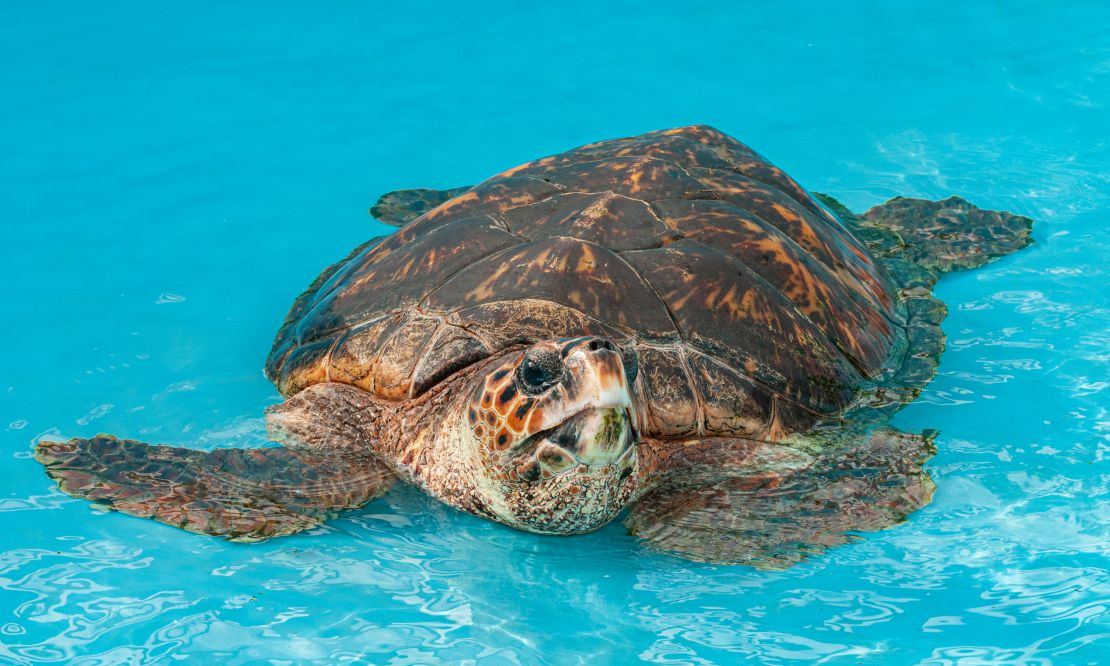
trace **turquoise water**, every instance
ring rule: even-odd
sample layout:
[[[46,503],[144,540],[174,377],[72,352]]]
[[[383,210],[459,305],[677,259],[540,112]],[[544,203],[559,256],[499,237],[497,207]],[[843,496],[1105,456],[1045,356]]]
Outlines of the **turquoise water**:
[[[365,3],[0,3],[0,199],[3,203],[0,438],[0,663],[222,663],[736,663],[747,657],[766,664],[1090,664],[1110,662],[1110,114],[1110,6],[1103,2],[1043,3],[507,3],[474,10],[419,3],[402,9]],[[695,564],[647,551],[616,524],[586,537],[538,538],[460,514],[404,487],[351,516],[307,534],[254,545],[231,544],[91,508],[54,490],[30,455],[34,439],[101,432],[200,447],[259,443],[262,410],[279,399],[260,368],[288,304],[320,269],[383,228],[364,213],[379,193],[401,187],[446,187],[476,182],[500,169],[589,141],[691,123],[709,123],[746,141],[805,184],[862,209],[898,194],[937,198],[953,194],[1036,218],[1035,246],[985,269],[944,278],[938,294],[950,304],[949,348],[936,381],[895,423],[904,429],[939,428],[936,500],[908,522],[782,573]]]

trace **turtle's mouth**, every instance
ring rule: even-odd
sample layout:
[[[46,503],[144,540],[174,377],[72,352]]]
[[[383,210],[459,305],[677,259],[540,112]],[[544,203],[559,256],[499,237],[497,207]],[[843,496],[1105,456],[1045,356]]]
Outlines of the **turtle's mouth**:
[[[638,438],[629,409],[622,407],[612,408],[586,408],[551,428],[537,432],[523,441],[517,449],[526,454],[532,453],[545,471],[553,475],[584,465],[588,468],[604,468],[630,461],[634,445]]]
[[[531,448],[520,451],[523,462],[516,470],[517,483],[506,485],[502,501],[508,510],[506,522],[517,528],[544,534],[576,534],[596,530],[612,519],[623,507],[633,488],[637,436],[627,406],[602,408],[592,407],[575,414],[554,427],[534,434],[524,442]]]

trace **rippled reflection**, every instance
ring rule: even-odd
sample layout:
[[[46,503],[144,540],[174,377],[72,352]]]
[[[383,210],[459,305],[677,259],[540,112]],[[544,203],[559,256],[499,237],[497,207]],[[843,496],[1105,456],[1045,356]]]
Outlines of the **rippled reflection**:
[[[457,664],[788,663],[1057,666],[1106,663],[1110,650],[1110,180],[1105,133],[1109,78],[1105,4],[911,3],[783,10],[780,4],[568,3],[476,8],[461,5],[207,6],[0,4],[4,89],[0,97],[4,216],[3,381],[0,385],[0,664]],[[894,423],[903,430],[939,429],[935,500],[908,521],[779,573],[691,563],[646,549],[616,523],[590,536],[553,538],[524,534],[457,513],[404,486],[353,515],[304,534],[261,544],[232,544],[89,508],[56,492],[29,455],[31,439],[106,432],[208,448],[261,441],[263,408],[278,399],[259,369],[285,307],[322,267],[383,228],[361,216],[377,194],[400,187],[450,187],[570,145],[691,122],[710,122],[756,146],[803,183],[860,209],[899,194],[939,199],[951,194],[1037,219],[1034,247],[983,269],[944,278],[937,294],[949,304],[949,345],[935,382]]]

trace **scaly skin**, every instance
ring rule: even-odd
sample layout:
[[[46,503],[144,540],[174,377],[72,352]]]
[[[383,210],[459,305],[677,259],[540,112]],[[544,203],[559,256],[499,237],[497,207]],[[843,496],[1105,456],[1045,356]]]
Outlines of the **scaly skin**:
[[[632,395],[620,351],[610,342],[593,336],[570,340],[541,342],[526,349],[516,348],[464,370],[417,399],[401,403],[385,401],[355,387],[334,383],[316,384],[270,410],[267,418],[271,437],[291,447],[336,452],[368,448],[399,476],[454,507],[525,530],[539,533],[566,534],[594,531],[610,521],[639,493],[643,477],[636,466],[638,437],[631,415]],[[548,365],[549,383],[529,389],[521,369],[535,358]]]

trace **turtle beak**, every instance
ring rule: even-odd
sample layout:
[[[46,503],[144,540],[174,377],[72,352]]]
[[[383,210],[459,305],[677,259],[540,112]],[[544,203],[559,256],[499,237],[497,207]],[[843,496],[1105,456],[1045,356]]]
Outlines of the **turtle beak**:
[[[572,416],[545,433],[545,447],[557,447],[569,454],[572,460],[564,460],[566,465],[583,464],[593,467],[610,465],[621,459],[631,447],[634,437],[630,414],[632,402],[627,373],[621,351],[612,343],[602,338],[588,338],[568,345],[564,361],[567,379],[563,387]],[[540,461],[546,459],[541,450]]]
[[[564,363],[571,379],[568,388],[568,399],[573,402],[582,402],[595,409],[628,409],[631,405],[630,382],[621,351],[611,342],[602,338],[589,338],[568,351]]]
[[[577,415],[559,426],[547,435],[547,440],[538,453],[541,461],[546,463],[543,447],[556,446],[570,455],[575,463],[595,467],[611,465],[623,458],[630,448],[633,439],[628,410],[616,408],[588,410]]]

